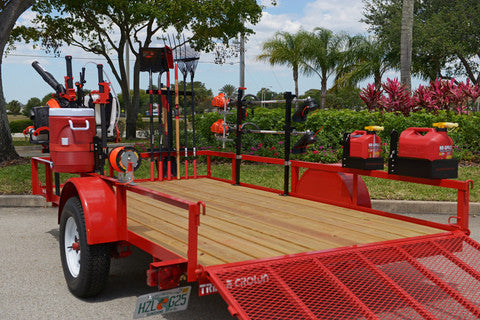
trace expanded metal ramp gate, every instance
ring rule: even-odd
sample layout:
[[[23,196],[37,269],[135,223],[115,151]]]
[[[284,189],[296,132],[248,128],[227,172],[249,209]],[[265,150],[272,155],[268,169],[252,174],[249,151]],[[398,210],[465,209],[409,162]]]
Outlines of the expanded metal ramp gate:
[[[462,233],[453,233],[373,245],[266,260],[211,267],[206,269],[209,277],[228,304],[230,312],[242,319],[458,319],[480,319],[480,245]]]

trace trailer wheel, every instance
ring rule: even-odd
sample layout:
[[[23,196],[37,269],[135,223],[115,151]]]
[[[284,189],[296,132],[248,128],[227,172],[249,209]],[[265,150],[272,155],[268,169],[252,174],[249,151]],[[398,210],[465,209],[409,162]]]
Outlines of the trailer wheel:
[[[107,244],[88,245],[87,240],[84,213],[79,197],[73,197],[68,199],[62,211],[60,222],[60,237],[59,241],[62,266],[65,278],[69,289],[75,296],[82,297],[89,297],[94,296],[101,292],[105,286],[108,277],[110,265],[110,256],[111,246]]]

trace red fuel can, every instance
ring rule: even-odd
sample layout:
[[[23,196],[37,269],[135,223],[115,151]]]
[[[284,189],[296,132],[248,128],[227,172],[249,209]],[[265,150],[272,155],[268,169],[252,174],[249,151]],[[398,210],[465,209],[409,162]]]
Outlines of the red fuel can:
[[[96,133],[96,126],[94,114],[94,109],[86,108],[50,108],[49,113],[50,145],[49,146],[51,159],[54,165],[53,170],[60,173],[92,172],[95,166],[93,147],[93,139]]]
[[[350,134],[350,156],[364,159],[371,158],[376,158],[380,157],[381,151],[381,141],[380,137],[375,134],[375,132],[362,130],[357,130]]]
[[[448,136],[446,128],[420,128],[412,127],[414,128],[409,128],[402,132],[399,138],[398,147],[398,157],[412,158],[427,159],[431,161],[443,159],[452,159],[452,152],[453,144],[452,139]]]
[[[344,138],[343,147],[342,166],[346,168],[352,168],[364,170],[382,170],[385,162],[381,156],[381,138],[374,132],[383,130],[383,127],[377,126],[368,126],[363,130],[357,130],[351,133],[352,134],[345,133]]]

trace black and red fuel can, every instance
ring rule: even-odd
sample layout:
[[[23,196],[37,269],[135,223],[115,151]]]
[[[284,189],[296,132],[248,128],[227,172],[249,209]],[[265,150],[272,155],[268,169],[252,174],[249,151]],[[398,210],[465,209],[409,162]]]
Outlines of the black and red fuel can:
[[[353,168],[367,170],[374,170],[383,169],[384,163],[383,157],[381,155],[381,139],[375,132],[383,130],[383,127],[377,126],[368,126],[363,130],[357,130],[349,134],[345,134],[344,138],[343,149],[342,166],[348,168]]]
[[[434,128],[419,128],[415,127],[409,128],[403,131],[398,138],[392,135],[392,149],[398,147],[398,150],[391,150],[389,161],[389,173],[416,177],[440,179],[441,178],[456,178],[458,175],[458,160],[453,158],[453,141],[448,135],[447,129],[459,126],[455,123],[442,122],[433,124]],[[394,141],[398,139],[398,143]]]

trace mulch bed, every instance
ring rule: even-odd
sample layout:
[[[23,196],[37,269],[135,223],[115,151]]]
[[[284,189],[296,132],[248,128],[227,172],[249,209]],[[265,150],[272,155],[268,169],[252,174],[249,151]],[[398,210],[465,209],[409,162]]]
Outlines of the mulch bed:
[[[30,163],[30,159],[28,158],[19,158],[12,160],[8,161],[0,162],[0,168],[13,165],[19,165],[28,164]]]

